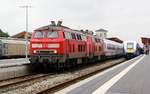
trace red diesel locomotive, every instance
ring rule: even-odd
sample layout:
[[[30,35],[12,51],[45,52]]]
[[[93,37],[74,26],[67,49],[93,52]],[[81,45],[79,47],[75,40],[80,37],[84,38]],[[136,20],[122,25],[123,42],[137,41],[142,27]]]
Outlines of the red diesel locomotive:
[[[97,36],[95,36],[88,31],[88,30],[85,32],[77,30],[74,30],[67,27],[61,25],[62,22],[60,20],[57,25],[56,25],[54,21],[52,21],[52,24],[47,26],[42,27],[35,30],[32,35],[30,42],[30,60],[31,64],[36,65],[46,65],[46,66],[50,65],[54,65],[58,68],[67,66],[71,66],[77,64],[83,63],[88,61],[101,60],[105,55],[105,48],[103,47],[106,47],[104,41]]]
[[[31,59],[30,57],[31,64],[54,64],[58,65],[58,67],[62,65],[65,66],[67,62],[70,66],[71,65],[77,63],[81,63],[88,60],[92,60],[94,58],[95,58],[94,60],[99,59],[100,61],[101,56],[105,55],[104,54],[103,45],[103,40],[100,39],[95,36],[88,34],[88,31],[86,34],[81,31],[71,29],[67,27],[63,26],[62,27],[59,21],[57,25],[55,25],[52,21],[53,24],[46,26],[40,28],[35,30],[32,35],[32,37],[30,41],[30,53]]]

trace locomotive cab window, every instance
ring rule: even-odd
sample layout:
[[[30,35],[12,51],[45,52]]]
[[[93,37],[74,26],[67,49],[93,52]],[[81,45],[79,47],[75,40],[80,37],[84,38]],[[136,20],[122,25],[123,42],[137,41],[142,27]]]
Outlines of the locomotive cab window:
[[[44,38],[44,32],[38,31],[36,31],[34,35],[34,38]]]
[[[47,36],[47,38],[58,38],[58,32],[56,31],[48,31]]]
[[[127,43],[127,48],[133,48],[133,43]]]

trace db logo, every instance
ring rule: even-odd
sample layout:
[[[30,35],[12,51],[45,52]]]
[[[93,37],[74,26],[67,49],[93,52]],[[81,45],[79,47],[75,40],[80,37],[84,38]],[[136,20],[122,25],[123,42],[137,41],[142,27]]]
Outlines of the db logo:
[[[47,48],[47,44],[43,44],[43,48]]]

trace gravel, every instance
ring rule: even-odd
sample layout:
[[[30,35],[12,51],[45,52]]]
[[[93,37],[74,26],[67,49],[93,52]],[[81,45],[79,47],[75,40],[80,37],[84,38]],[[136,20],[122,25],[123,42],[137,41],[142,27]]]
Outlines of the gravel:
[[[52,78],[50,77],[44,80],[28,85],[30,86],[20,87],[19,88],[9,91],[8,91],[4,93],[1,94],[35,94],[40,91],[52,87],[56,85],[67,81],[78,77],[89,73],[90,72],[94,71],[100,68],[101,68],[101,69],[106,67],[107,66],[113,65],[117,63],[121,63],[120,62],[124,60],[122,59],[118,59],[120,60],[115,60],[107,61],[107,63],[97,64],[96,64],[93,66],[86,68],[81,69],[73,72],[62,73],[57,75],[57,76]]]

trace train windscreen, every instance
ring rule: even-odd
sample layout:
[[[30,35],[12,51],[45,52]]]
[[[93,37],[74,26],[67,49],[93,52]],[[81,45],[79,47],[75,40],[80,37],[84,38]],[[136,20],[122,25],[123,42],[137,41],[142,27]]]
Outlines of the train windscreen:
[[[47,36],[47,38],[58,38],[58,32],[56,31],[48,31]]]
[[[34,38],[44,38],[45,32],[40,31],[36,31],[34,35]]]
[[[133,49],[134,44],[132,43],[127,43],[127,48],[131,49],[132,47]]]

